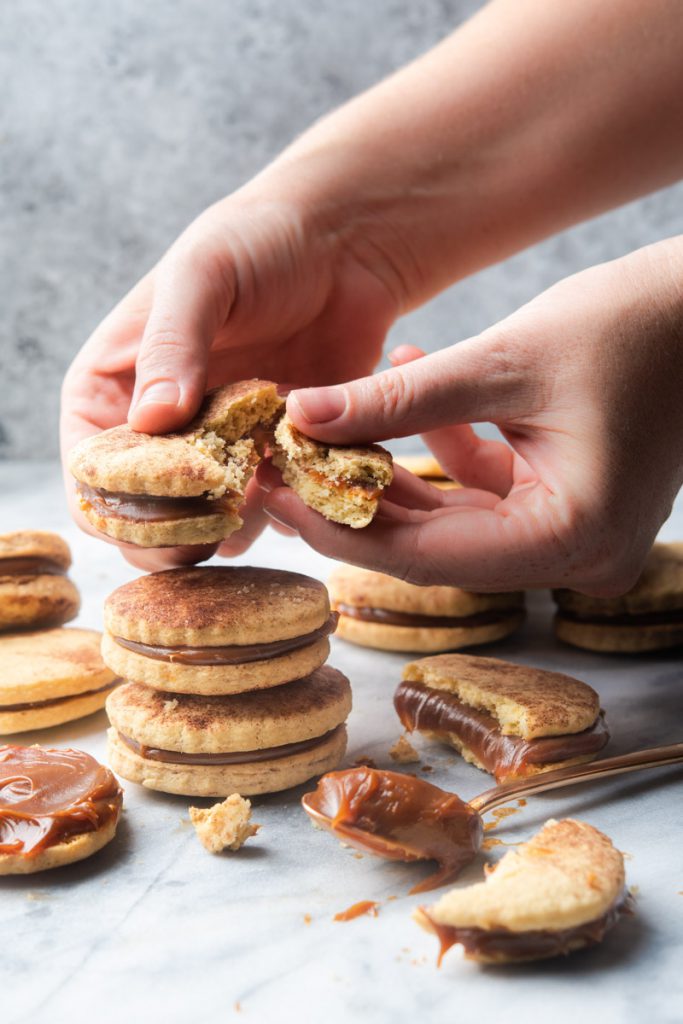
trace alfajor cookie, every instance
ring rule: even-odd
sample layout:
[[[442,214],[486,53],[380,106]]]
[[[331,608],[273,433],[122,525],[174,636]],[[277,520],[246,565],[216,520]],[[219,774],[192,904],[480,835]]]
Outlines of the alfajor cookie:
[[[86,518],[99,531],[115,539],[146,547],[212,543],[224,539],[242,525],[238,510],[265,443],[265,433],[284,404],[272,382],[251,380],[223,386],[208,394],[193,422],[182,433],[154,436],[133,431],[123,424],[81,441],[69,454],[68,466],[77,483],[80,504]]]
[[[95,853],[114,837],[122,805],[122,791],[112,773],[86,753],[71,749],[61,750],[45,749],[38,746],[0,746],[0,875],[32,873],[73,863]]]
[[[275,428],[272,461],[281,471],[285,482],[300,496],[304,503],[331,521],[359,528],[367,526],[375,515],[380,497],[393,479],[392,457],[389,452],[377,445],[363,447],[339,446],[332,447],[312,439],[301,433],[284,414]]]
[[[15,633],[0,637],[0,662],[2,666],[0,677],[0,734],[8,734],[49,727],[86,716],[102,708],[108,695],[120,680],[103,662],[100,653],[101,634],[93,630],[64,627],[44,631]]]
[[[327,590],[321,582],[297,573],[250,567],[207,566],[175,569],[143,576],[115,590],[105,601],[104,616],[106,630],[101,644],[104,661],[118,675],[168,692],[219,695],[273,687],[309,674],[324,663],[329,653],[329,634],[335,630],[336,616],[330,612]]]
[[[454,654],[445,654],[421,659],[406,665],[394,698],[395,709],[404,728],[451,745],[469,762],[495,776],[498,781],[514,779],[592,760],[608,742],[609,735],[597,693],[587,684],[566,675],[494,659]]]
[[[462,648],[492,642],[508,636],[520,626],[524,618],[524,594],[520,592],[504,594],[474,594],[455,587],[439,586],[420,587],[384,574],[348,565],[341,565],[333,571],[328,582],[332,604],[339,613],[337,635],[346,640],[364,646],[393,651],[435,652]]]
[[[109,731],[109,763],[120,776],[153,789],[192,796],[221,796],[235,792],[245,795],[275,792],[295,786],[338,765],[346,749],[345,721],[351,709],[351,690],[346,676],[326,665],[305,678],[273,689],[222,697],[205,697],[167,694],[135,683],[126,683],[111,694],[106,706],[112,727]]]
[[[424,454],[422,455],[404,455],[394,457],[394,463],[436,487],[443,490],[460,488],[460,484],[449,477],[438,461],[432,455]]]
[[[467,958],[484,963],[514,963],[565,955],[600,942],[623,914],[632,912],[632,900],[625,888],[624,858],[607,836],[586,823],[570,819],[555,821],[551,818],[531,840],[508,852],[488,874],[484,882],[448,892],[433,906],[418,909],[413,916],[423,928],[436,934],[441,944],[440,959],[452,945],[462,944]]]
[[[78,590],[66,574],[71,562],[70,550],[65,541],[56,534],[45,531],[16,531],[0,535],[0,630],[43,627],[59,625],[75,617],[79,609],[80,601]]]
[[[613,598],[594,598],[569,590],[554,590],[553,595],[558,607],[554,623],[555,634],[562,641],[587,650],[608,653],[635,653],[666,649],[683,645],[683,542],[655,543],[639,580],[631,590],[622,596]]]

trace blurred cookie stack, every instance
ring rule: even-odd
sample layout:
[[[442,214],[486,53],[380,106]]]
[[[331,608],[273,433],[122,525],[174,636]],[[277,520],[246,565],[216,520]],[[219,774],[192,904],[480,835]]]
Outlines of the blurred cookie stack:
[[[234,792],[249,795],[280,791],[337,767],[346,749],[346,720],[351,708],[351,693],[347,677],[324,663],[329,655],[329,637],[337,624],[323,583],[296,573],[249,567],[193,567],[149,574],[116,589],[105,602],[105,634],[101,651],[108,666],[127,681],[108,698],[110,766],[122,777],[153,789],[192,796],[222,796]]]
[[[14,531],[0,536],[0,653],[4,670],[0,679],[0,736],[49,727],[82,717],[100,709],[117,681],[115,675],[103,663],[100,654],[100,635],[97,631],[64,627],[63,623],[75,618],[80,606],[79,591],[67,574],[71,564],[71,553],[65,541],[56,534],[45,531]]]

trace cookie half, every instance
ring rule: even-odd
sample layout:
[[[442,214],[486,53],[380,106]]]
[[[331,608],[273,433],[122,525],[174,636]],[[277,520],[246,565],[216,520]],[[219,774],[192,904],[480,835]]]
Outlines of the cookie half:
[[[169,692],[220,695],[271,687],[303,677],[324,664],[329,652],[329,634],[335,630],[336,616],[331,613],[326,589],[321,582],[297,573],[262,568],[214,566],[175,569],[143,576],[117,589],[106,599],[104,613],[106,631],[102,647],[103,659],[117,675]]]
[[[121,810],[123,793],[113,774],[89,755],[79,750],[54,750],[38,747],[0,746],[0,875],[30,873],[66,865],[92,855],[113,838]]]
[[[49,727],[88,715],[102,708],[108,695],[120,680],[102,661],[100,650],[101,635],[97,631],[65,627],[43,631],[14,633],[0,637],[0,661],[3,670],[0,676],[0,734],[8,734]]]
[[[351,690],[346,676],[326,665],[305,678],[267,691],[258,691],[225,697],[174,696],[134,683],[126,683],[111,694],[106,707],[112,726],[109,732],[109,764],[123,777],[153,789],[194,796],[223,796],[235,792],[245,795],[274,792],[295,786],[338,765],[346,748],[345,721],[351,709]]]
[[[333,571],[328,582],[332,604],[339,613],[337,636],[362,646],[394,651],[413,651],[425,653],[459,649],[502,639],[515,631],[524,620],[524,595],[521,591],[505,594],[474,594],[455,587],[437,586],[420,587],[384,574],[348,565],[341,565]]]
[[[555,632],[558,638],[577,647],[593,651],[608,653],[637,653],[671,648],[683,645],[683,542],[670,543],[655,543],[640,578],[634,587],[623,596],[612,598],[594,598],[568,590],[554,590],[553,595],[558,607],[554,623]]]
[[[493,775],[501,782],[592,760],[610,739],[597,693],[587,684],[566,675],[494,659],[454,654],[445,654],[415,661],[406,666],[394,698],[394,706],[404,728],[451,745],[469,762]]]
[[[390,453],[378,445],[362,447],[341,446],[331,447],[301,434],[285,413],[275,428],[272,461],[281,471],[285,482],[299,495],[306,505],[319,512],[329,520],[356,528],[365,527],[371,522],[377,510],[379,499],[393,479],[393,465]]]
[[[70,550],[65,541],[56,534],[45,531],[15,531],[0,536],[0,630],[42,627],[61,624],[75,617],[81,604],[78,590],[66,574],[71,562]]]
[[[147,547],[210,543],[222,540],[242,525],[238,510],[263,447],[265,433],[283,404],[274,383],[255,379],[223,386],[208,394],[197,416],[184,432],[168,435],[151,435],[135,432],[123,424],[81,441],[68,456],[68,468],[75,479],[83,514],[96,529],[115,539]]]
[[[599,943],[624,913],[631,913],[632,901],[626,890],[623,856],[607,836],[588,824],[571,819],[556,821],[550,819],[530,841],[507,853],[488,874],[484,882],[448,892],[433,906],[419,909],[413,916],[422,927],[436,934],[441,944],[440,959],[453,944],[462,944],[467,958],[484,963],[514,963],[564,955]]]

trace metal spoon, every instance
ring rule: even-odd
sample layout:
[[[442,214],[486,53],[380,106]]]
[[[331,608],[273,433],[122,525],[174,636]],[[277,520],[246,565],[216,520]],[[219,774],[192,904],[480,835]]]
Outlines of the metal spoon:
[[[412,889],[411,893],[428,890],[453,880],[481,849],[483,834],[482,815],[495,807],[526,796],[609,776],[683,762],[683,743],[675,743],[542,773],[496,786],[465,803],[457,796],[412,775],[361,767],[329,773],[320,779],[316,790],[303,796],[301,804],[316,824],[331,831],[344,842],[388,859],[408,861],[437,859],[439,870]]]

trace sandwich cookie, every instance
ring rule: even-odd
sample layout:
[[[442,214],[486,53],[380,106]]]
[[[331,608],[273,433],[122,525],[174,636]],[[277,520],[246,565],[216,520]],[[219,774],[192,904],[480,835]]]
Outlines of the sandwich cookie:
[[[639,580],[631,590],[622,596],[613,598],[598,598],[586,596],[570,590],[554,590],[553,595],[558,607],[554,623],[555,633],[559,639],[576,647],[603,653],[635,653],[666,649],[683,645],[683,542],[670,543],[655,543]]]
[[[436,934],[441,944],[440,960],[453,944],[463,945],[466,958],[485,963],[514,963],[565,955],[600,942],[624,913],[632,913],[633,902],[626,890],[623,856],[607,836],[586,823],[570,819],[557,821],[550,819],[530,841],[507,853],[488,874],[484,882],[448,892],[434,906],[417,909],[414,918],[424,929]]]
[[[235,792],[245,796],[286,790],[337,766],[346,749],[345,721],[351,709],[351,693],[348,679],[336,670],[326,665],[305,678],[267,691],[257,691],[226,697],[204,697],[168,694],[134,683],[125,683],[111,694],[106,707],[112,726],[109,732],[109,763],[120,776],[154,790],[194,796],[221,796]]]
[[[339,446],[331,447],[308,437],[300,432],[285,413],[275,428],[272,461],[281,471],[285,483],[290,486],[309,507],[319,512],[329,520],[356,528],[365,527],[371,522],[377,510],[379,499],[393,479],[393,465],[390,453],[378,445],[363,447]]]
[[[420,478],[443,490],[456,489],[462,486],[457,482],[452,480],[434,457],[430,455],[408,455],[398,456],[393,459],[395,463]]]
[[[207,395],[197,416],[183,432],[167,435],[152,435],[136,432],[122,424],[79,442],[68,456],[68,467],[76,482],[81,508],[88,521],[99,531],[115,539],[145,547],[202,544],[223,540],[242,525],[238,510],[265,443],[265,433],[284,404],[272,382],[249,380],[220,387]]]
[[[423,659],[407,664],[394,698],[394,706],[404,728],[451,745],[469,762],[493,775],[500,782],[589,761],[608,743],[609,735],[597,693],[588,685],[563,674],[512,664],[501,660],[463,655],[447,654]]]
[[[317,580],[295,573],[262,568],[213,566],[174,569],[143,576],[115,590],[106,600],[104,610],[105,628],[102,646],[103,661],[119,676],[169,692],[208,695],[221,695],[271,687],[306,676],[325,662],[329,652],[329,634],[335,630],[336,616],[331,613],[326,588]]]
[[[102,708],[108,695],[119,681],[115,674],[102,661],[100,650],[100,635],[97,631],[67,627],[37,632],[21,632],[0,637],[0,661],[3,670],[0,676],[0,735],[50,727],[88,715]]]
[[[493,642],[509,635],[520,626],[524,618],[524,594],[520,592],[504,594],[474,594],[455,587],[439,586],[417,586],[384,574],[343,564],[335,569],[328,582],[333,607],[339,612],[338,635],[344,639],[362,646],[394,651],[438,652]]]
[[[123,794],[112,772],[82,751],[45,749],[37,746],[0,746],[0,875],[31,873],[62,866],[81,860],[95,853],[114,837],[122,805]]]
[[[58,535],[45,531],[14,531],[0,536],[0,630],[17,629],[58,625],[75,617],[80,605],[79,591],[66,574],[71,562],[70,548]]]

